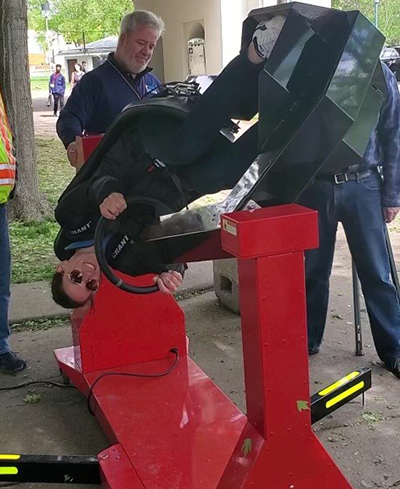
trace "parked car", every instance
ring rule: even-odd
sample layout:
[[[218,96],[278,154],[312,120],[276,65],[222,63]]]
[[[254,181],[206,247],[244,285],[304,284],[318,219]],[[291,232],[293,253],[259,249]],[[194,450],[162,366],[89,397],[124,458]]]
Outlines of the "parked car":
[[[381,53],[380,58],[391,70],[395,74],[398,81],[400,81],[400,46],[398,47],[388,47],[383,49]]]

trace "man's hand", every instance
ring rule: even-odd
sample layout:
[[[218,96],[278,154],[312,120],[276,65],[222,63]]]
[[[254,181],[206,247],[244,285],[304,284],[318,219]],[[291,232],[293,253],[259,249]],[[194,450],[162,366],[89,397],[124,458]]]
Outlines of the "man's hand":
[[[107,219],[114,220],[127,208],[127,204],[123,195],[119,193],[114,192],[109,195],[102,203],[99,208],[100,208],[101,215]]]
[[[70,143],[67,148],[67,156],[71,164],[76,170],[77,173],[84,164],[83,148],[82,145],[82,138],[78,137],[77,136],[76,140]]]
[[[175,271],[162,272],[158,277],[154,277],[154,280],[157,284],[161,292],[167,294],[171,294],[176,291],[181,284],[183,280],[182,276],[179,272]]]
[[[384,207],[383,210],[384,218],[386,223],[391,223],[396,217],[400,210],[400,207]]]

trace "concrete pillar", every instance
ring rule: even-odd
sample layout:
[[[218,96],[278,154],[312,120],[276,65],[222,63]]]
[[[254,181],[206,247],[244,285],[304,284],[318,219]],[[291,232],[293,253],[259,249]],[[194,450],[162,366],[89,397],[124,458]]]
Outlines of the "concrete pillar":
[[[220,302],[230,310],[237,314],[240,314],[239,295],[239,291],[238,268],[237,259],[227,259],[223,260],[215,260],[213,263],[215,293]]]

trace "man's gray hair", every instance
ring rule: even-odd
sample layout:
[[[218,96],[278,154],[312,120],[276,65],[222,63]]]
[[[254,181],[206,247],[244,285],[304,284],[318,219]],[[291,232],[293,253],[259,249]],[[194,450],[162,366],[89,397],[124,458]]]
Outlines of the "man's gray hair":
[[[139,26],[150,26],[154,28],[158,31],[160,36],[164,34],[165,30],[165,24],[162,18],[149,11],[141,10],[137,10],[133,12],[124,16],[121,22],[120,35],[126,32],[130,32],[135,30]]]

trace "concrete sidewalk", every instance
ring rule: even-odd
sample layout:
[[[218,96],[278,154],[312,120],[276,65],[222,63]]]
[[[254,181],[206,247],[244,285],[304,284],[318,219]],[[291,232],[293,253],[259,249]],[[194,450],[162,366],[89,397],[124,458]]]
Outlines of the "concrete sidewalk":
[[[57,316],[66,316],[70,313],[65,309],[59,306],[52,300],[50,286],[47,280],[29,284],[16,284],[11,287],[10,320],[11,324],[32,320],[44,318],[51,318]],[[206,262],[192,263],[186,272],[184,281],[177,294],[177,298],[186,297],[191,294],[207,290],[213,288],[213,274],[212,261]]]

